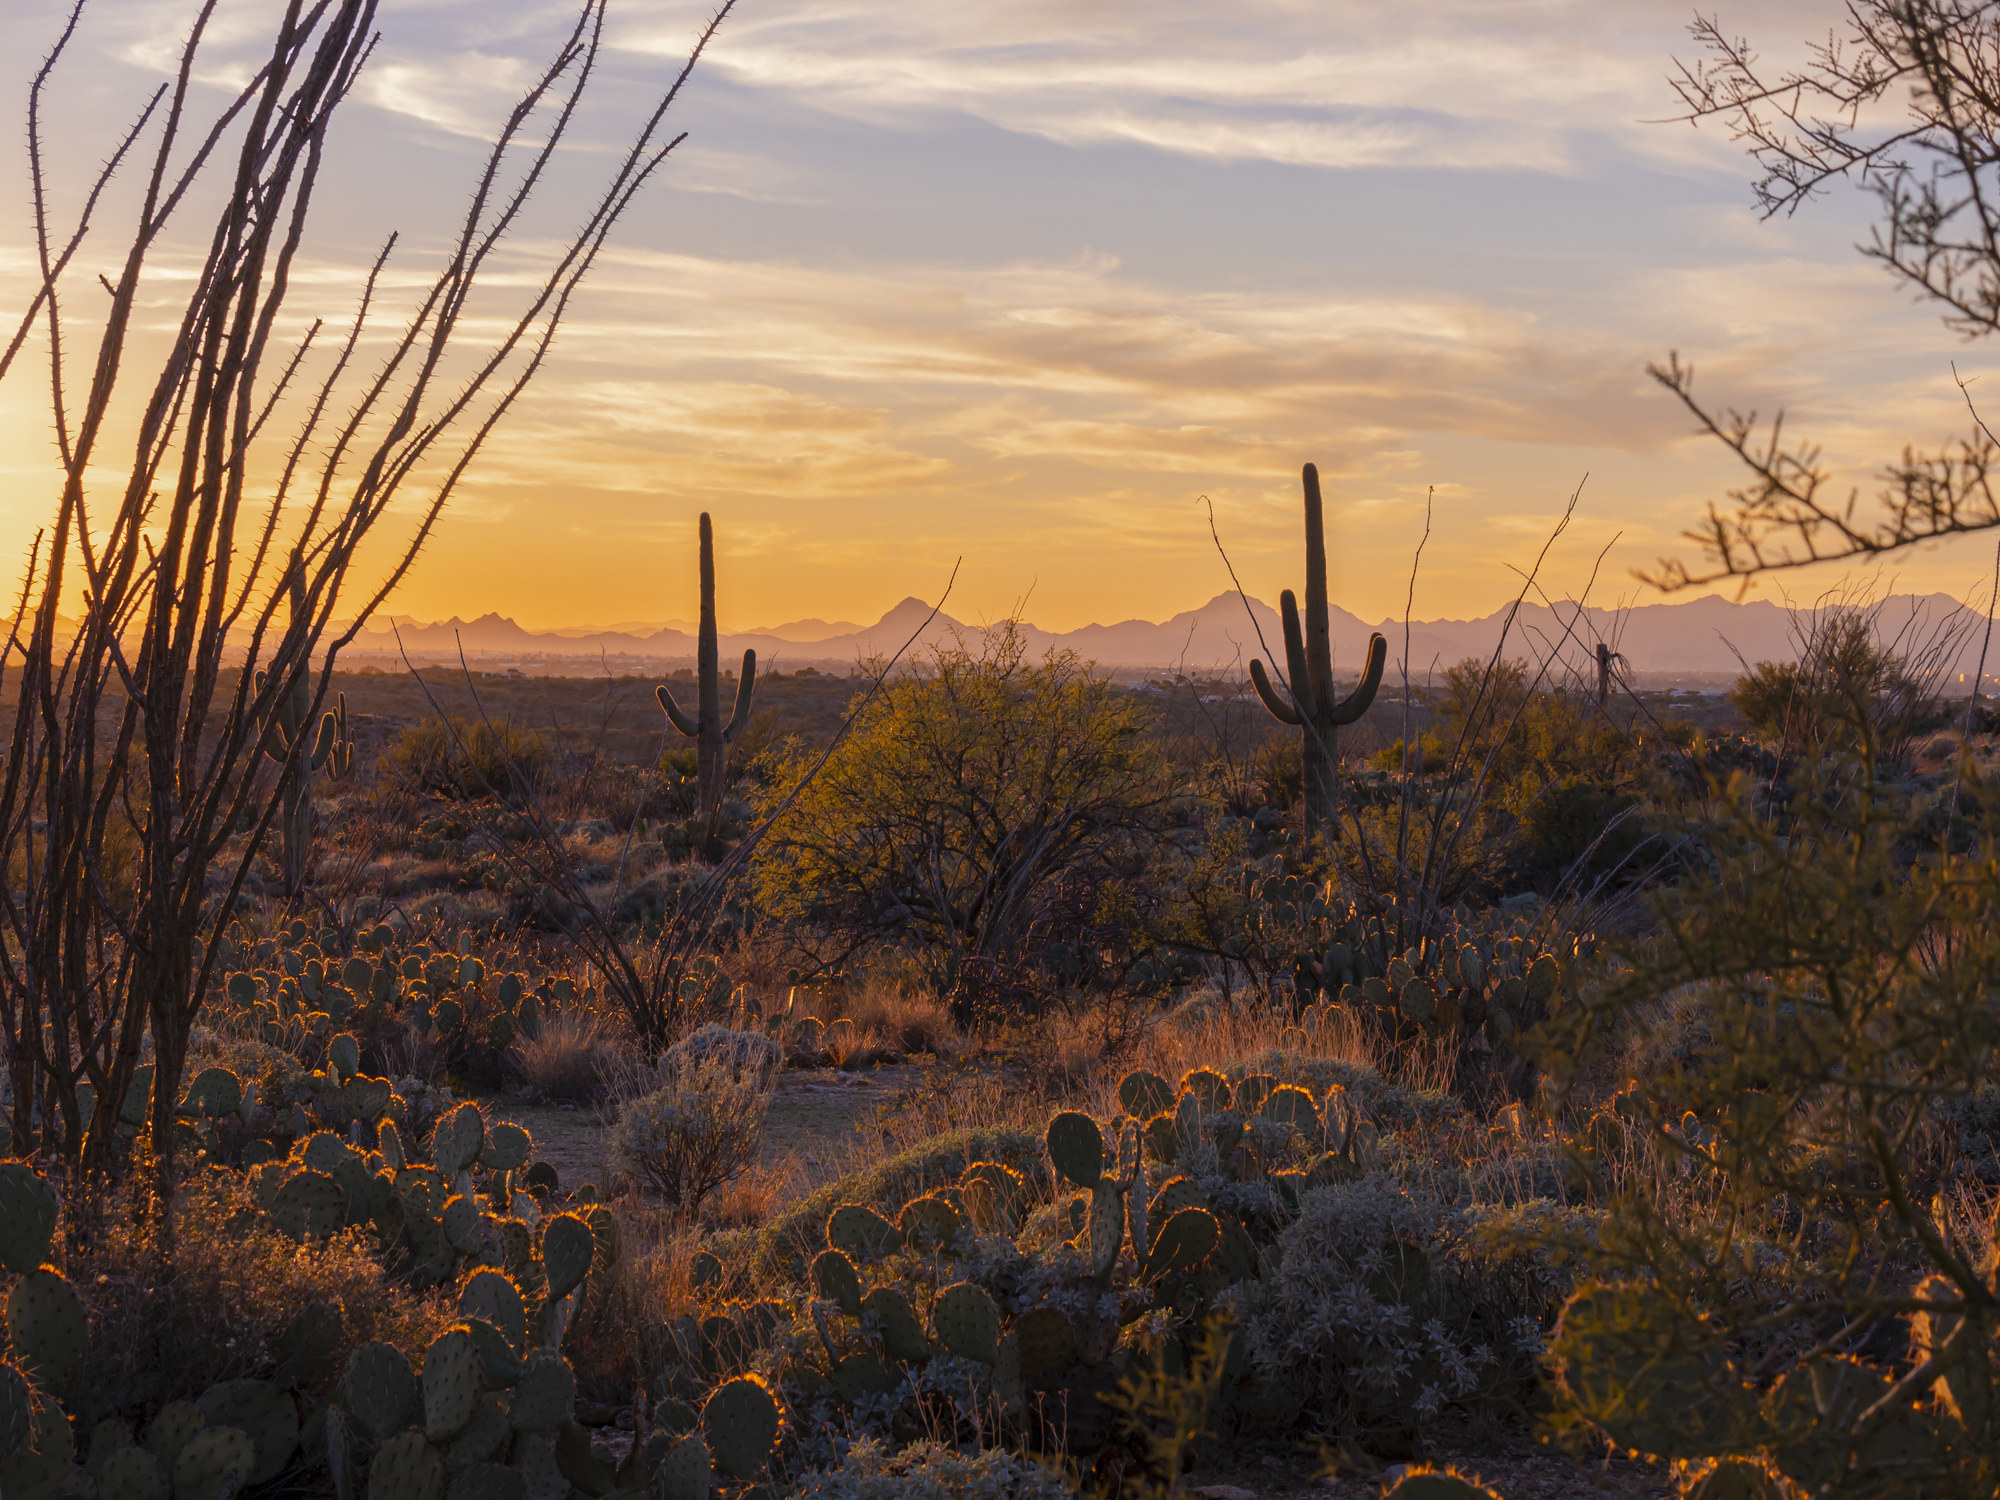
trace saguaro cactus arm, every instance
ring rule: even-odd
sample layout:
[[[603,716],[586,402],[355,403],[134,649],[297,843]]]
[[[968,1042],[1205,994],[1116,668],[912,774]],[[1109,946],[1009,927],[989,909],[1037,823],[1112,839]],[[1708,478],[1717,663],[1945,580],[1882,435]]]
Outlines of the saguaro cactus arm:
[[[1296,708],[1282,696],[1269,678],[1262,659],[1253,659],[1249,669],[1253,684],[1267,711],[1275,718],[1288,725],[1299,726],[1304,723],[1304,718]]]
[[[1380,633],[1371,633],[1367,665],[1354,691],[1331,707],[1333,723],[1345,725],[1357,721],[1372,702],[1379,688],[1386,662],[1387,642]]]
[[[656,686],[656,697],[669,720],[679,733],[688,738],[697,738],[699,734],[699,723],[680,709],[666,685]]]
[[[722,735],[725,744],[733,743],[749,720],[756,669],[756,654],[754,649],[745,649],[732,716]]]
[[[754,649],[746,649],[731,719],[723,732],[724,743],[733,743],[748,720],[754,687],[756,656]],[[699,738],[700,723],[680,708],[666,685],[656,686],[656,696],[664,712],[677,731],[687,738]]]

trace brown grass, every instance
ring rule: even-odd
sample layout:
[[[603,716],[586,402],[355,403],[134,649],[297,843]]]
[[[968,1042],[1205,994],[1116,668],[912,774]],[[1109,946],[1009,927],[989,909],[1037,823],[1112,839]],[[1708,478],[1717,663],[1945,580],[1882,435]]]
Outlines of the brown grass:
[[[539,1038],[518,1037],[509,1053],[509,1065],[527,1090],[537,1098],[556,1103],[595,1104],[606,1098],[624,1069],[624,1058],[617,1027],[599,1013],[577,1009],[558,1012],[543,1020]]]
[[[141,1221],[141,1205],[131,1190],[121,1190],[106,1203],[103,1224],[88,1247],[72,1255],[64,1268],[87,1302],[91,1325],[86,1357],[61,1394],[81,1434],[110,1415],[142,1420],[170,1400],[191,1399],[217,1381],[268,1374],[274,1340],[300,1308],[316,1300],[331,1300],[343,1308],[343,1336],[333,1356],[306,1388],[309,1396],[321,1395],[338,1376],[351,1349],[362,1342],[388,1341],[416,1358],[455,1316],[446,1297],[413,1293],[383,1273],[356,1231],[302,1246],[262,1224],[246,1181],[215,1173],[182,1189],[171,1246]]]
[[[673,1321],[683,1313],[700,1317],[700,1303],[690,1280],[691,1258],[701,1239],[700,1228],[665,1214],[622,1212],[623,1252],[608,1276],[594,1276],[580,1315],[565,1345],[581,1391],[595,1399],[608,1399],[644,1387],[647,1378],[679,1362],[672,1340]]]

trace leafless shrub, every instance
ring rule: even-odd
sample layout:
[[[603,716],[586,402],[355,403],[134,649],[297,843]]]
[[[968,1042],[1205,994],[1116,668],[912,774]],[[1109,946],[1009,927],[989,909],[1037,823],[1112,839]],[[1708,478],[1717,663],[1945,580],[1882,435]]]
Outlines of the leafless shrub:
[[[610,1142],[614,1170],[659,1197],[664,1204],[692,1215],[709,1195],[748,1167],[756,1158],[774,1087],[767,1071],[738,1065],[718,1050],[695,1056],[668,1054],[652,1072],[653,1091],[624,1098],[618,1106]]]

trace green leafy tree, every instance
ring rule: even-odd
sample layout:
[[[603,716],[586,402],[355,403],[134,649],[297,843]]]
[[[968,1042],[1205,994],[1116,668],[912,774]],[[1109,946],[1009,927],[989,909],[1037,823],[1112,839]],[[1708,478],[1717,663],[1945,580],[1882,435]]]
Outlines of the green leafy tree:
[[[918,670],[890,681],[861,711],[850,732],[767,835],[755,865],[756,888],[768,908],[785,917],[820,923],[854,943],[887,937],[913,941],[939,993],[953,992],[965,961],[1009,952],[1021,941],[1052,882],[1106,854],[1152,822],[1170,794],[1170,782],[1147,736],[1150,715],[1143,703],[1069,651],[1030,661],[1019,629],[1009,622],[986,632],[979,646],[939,646]],[[775,754],[774,776],[760,795],[765,810],[777,810],[807,776],[815,758],[796,742]]]

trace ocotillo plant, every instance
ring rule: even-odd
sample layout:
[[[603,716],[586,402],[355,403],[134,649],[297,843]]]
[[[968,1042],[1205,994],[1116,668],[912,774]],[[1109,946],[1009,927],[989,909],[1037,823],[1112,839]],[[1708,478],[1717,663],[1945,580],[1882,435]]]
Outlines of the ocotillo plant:
[[[1336,697],[1333,681],[1321,491],[1316,466],[1308,463],[1303,468],[1306,562],[1306,614],[1303,630],[1296,598],[1290,589],[1280,595],[1287,664],[1289,700],[1274,687],[1261,660],[1252,660],[1249,670],[1259,695],[1269,712],[1282,722],[1301,727],[1306,826],[1335,830],[1337,778],[1336,733],[1338,726],[1354,722],[1366,711],[1378,690],[1386,658],[1387,643],[1379,633],[1371,634],[1366,667],[1355,690],[1344,699]]]
[[[656,687],[656,696],[674,728],[697,743],[698,821],[703,829],[703,856],[712,860],[720,857],[719,815],[723,791],[726,747],[735,741],[748,719],[756,669],[755,650],[745,650],[732,716],[725,727],[721,719],[712,526],[708,513],[702,513],[699,520],[699,618],[697,654],[697,718],[691,719],[680,708],[665,684]]]

